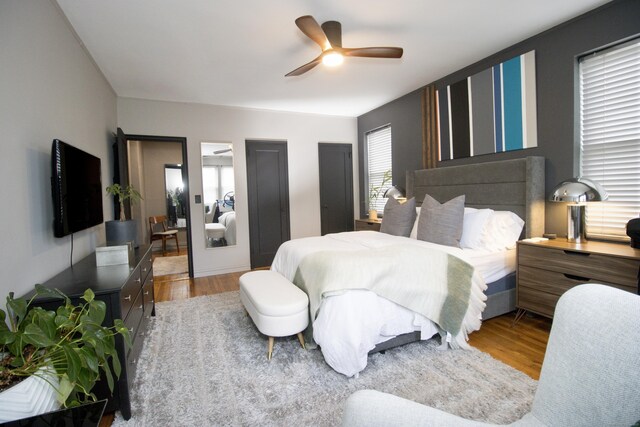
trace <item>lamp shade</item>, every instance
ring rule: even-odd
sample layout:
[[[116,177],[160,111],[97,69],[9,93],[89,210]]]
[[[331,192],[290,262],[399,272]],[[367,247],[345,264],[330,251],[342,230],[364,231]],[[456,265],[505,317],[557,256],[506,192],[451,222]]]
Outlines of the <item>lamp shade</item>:
[[[589,202],[602,201],[607,199],[608,195],[604,188],[594,181],[584,178],[578,177],[564,181],[555,187],[549,198],[550,201],[561,202],[570,202],[567,207],[567,241],[579,244],[586,241],[585,214],[585,202]]]
[[[579,177],[566,180],[555,187],[549,198],[550,201],[563,202],[583,202],[602,201],[608,199],[608,194],[600,184],[585,178]]]
[[[396,198],[405,197],[405,191],[403,188],[396,185],[393,185],[393,186],[386,190],[384,194],[383,195],[384,198],[388,198],[392,197]]]

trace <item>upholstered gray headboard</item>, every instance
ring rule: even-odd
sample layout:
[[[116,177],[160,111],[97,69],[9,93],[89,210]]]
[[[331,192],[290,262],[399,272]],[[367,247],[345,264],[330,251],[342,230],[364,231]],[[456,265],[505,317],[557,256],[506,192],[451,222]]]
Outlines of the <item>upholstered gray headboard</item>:
[[[545,157],[532,156],[527,158],[411,171],[407,171],[407,198],[415,197],[418,206],[422,204],[424,195],[428,194],[442,203],[460,195],[465,195],[465,205],[469,207],[512,211],[525,220],[524,237],[543,236],[545,220]]]

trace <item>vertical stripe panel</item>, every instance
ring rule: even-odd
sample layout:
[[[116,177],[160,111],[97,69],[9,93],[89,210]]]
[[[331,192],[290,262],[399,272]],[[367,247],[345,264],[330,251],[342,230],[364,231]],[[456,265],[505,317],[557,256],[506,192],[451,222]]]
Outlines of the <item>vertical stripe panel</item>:
[[[502,117],[502,94],[501,71],[501,66],[499,65],[493,67],[493,82],[494,126],[494,130],[495,152],[500,152],[504,151],[503,146]]]
[[[523,101],[522,105],[523,111],[523,122],[524,126],[523,135],[523,148],[537,147],[537,115],[536,92],[535,65],[535,51],[531,51],[521,56],[522,62],[521,71],[522,69],[522,85]]]
[[[447,94],[448,116],[448,125],[449,141],[448,139],[449,145],[448,144],[449,153],[449,159],[453,159],[453,142],[452,121],[451,116],[452,118],[451,107],[451,88],[449,85],[447,88]]]
[[[467,79],[450,85],[450,107],[451,115],[450,119],[451,123],[452,157],[453,159],[470,157],[470,134],[469,111],[469,96]]]
[[[473,99],[471,80],[470,76],[467,80],[468,101],[469,117],[469,150],[470,156],[474,156],[474,143],[473,122],[473,105],[472,107]]]
[[[520,57],[518,56],[507,61],[502,64],[503,74],[504,114],[504,126],[505,130],[504,134],[505,148],[506,151],[519,149],[523,148],[523,126],[521,72]]]
[[[448,104],[448,87],[439,94],[439,117],[440,147],[440,153],[441,157],[440,160],[450,160],[450,142]]]
[[[441,161],[442,159],[442,148],[441,150],[442,142],[442,124],[440,114],[440,91],[436,89],[436,120],[438,124],[437,136],[438,142],[438,160]]]
[[[493,153],[495,152],[494,137],[494,117],[493,94],[493,73],[492,69],[487,69],[470,77],[471,84],[470,84],[472,96],[471,102],[472,114],[472,133],[473,137],[472,141],[473,151],[473,155],[479,155]]]

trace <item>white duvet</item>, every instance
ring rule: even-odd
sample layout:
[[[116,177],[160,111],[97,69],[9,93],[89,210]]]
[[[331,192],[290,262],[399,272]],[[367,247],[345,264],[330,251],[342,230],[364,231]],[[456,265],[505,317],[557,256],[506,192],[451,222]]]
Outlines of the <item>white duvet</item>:
[[[325,296],[313,324],[313,338],[320,347],[327,363],[335,370],[349,377],[357,374],[366,367],[368,352],[378,344],[405,333],[420,331],[422,339],[427,339],[439,332],[437,326],[427,318],[398,305],[367,290],[351,290],[335,292]],[[366,248],[378,248],[400,244],[417,245],[425,247],[436,247],[471,263],[462,249],[438,245],[413,239],[369,231],[330,234],[322,237],[312,237],[293,240],[284,243],[279,249],[270,268],[293,282],[299,264],[306,255],[320,251],[360,251]]]

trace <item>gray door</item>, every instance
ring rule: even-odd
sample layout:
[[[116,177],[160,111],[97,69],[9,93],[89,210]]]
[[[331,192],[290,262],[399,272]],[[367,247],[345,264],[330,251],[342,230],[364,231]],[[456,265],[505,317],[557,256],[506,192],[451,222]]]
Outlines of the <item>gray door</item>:
[[[276,252],[280,244],[290,239],[289,191],[288,186],[287,145],[286,141],[264,141],[246,140],[248,198],[251,268],[270,266],[272,262]]]
[[[346,231],[352,231],[354,226],[352,148],[351,144],[341,144],[319,143],[319,169],[320,191],[321,223],[321,235]]]

